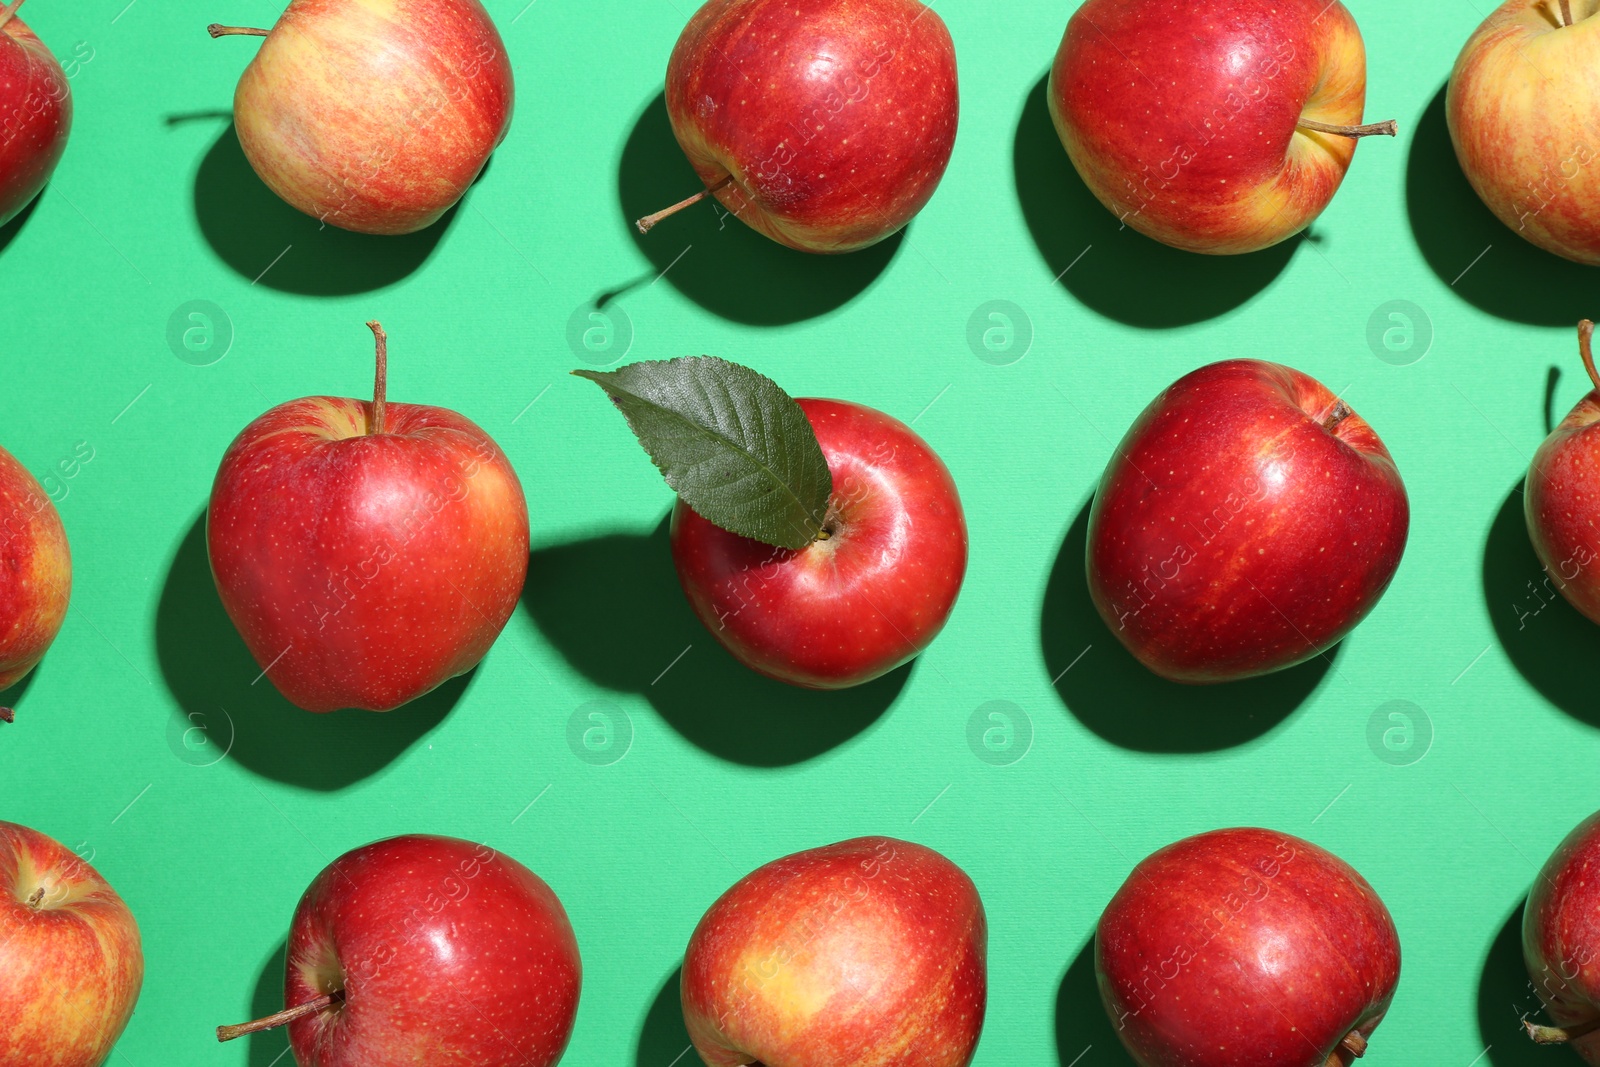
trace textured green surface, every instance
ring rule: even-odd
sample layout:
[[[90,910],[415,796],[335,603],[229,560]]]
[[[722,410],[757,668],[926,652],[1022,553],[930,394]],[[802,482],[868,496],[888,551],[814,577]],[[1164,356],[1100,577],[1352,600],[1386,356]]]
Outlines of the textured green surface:
[[[515,61],[520,101],[509,138],[461,210],[425,238],[373,242],[324,231],[277,204],[246,169],[223,114],[254,41],[206,39],[205,22],[270,20],[272,4],[31,0],[26,17],[59,54],[93,49],[74,81],[78,125],[56,181],[24,224],[0,235],[5,361],[0,440],[43,479],[87,441],[94,459],[54,485],[75,552],[75,597],[66,628],[0,734],[0,812],[89,852],[140,917],[149,964],[144,995],[114,1063],[270,1065],[285,1046],[280,1035],[217,1048],[209,1028],[277,1007],[281,943],[297,895],[330,858],[378,836],[425,830],[487,841],[533,866],[563,897],[583,946],[587,985],[568,1063],[667,1067],[685,1046],[670,980],[695,920],[732,879],[779,854],[866,832],[905,836],[943,850],[976,878],[992,921],[990,1008],[978,1065],[1119,1063],[1082,954],[1100,909],[1140,856],[1180,836],[1221,825],[1261,824],[1313,838],[1360,868],[1394,911],[1406,953],[1400,993],[1365,1063],[1460,1065],[1576,1062],[1521,1046],[1513,1024],[1524,991],[1509,920],[1548,849],[1596,802],[1595,632],[1560,602],[1534,615],[1525,584],[1539,575],[1520,525],[1519,479],[1545,427],[1547,368],[1559,363],[1558,413],[1583,392],[1570,323],[1600,310],[1599,277],[1525,249],[1470,198],[1448,149],[1439,94],[1457,50],[1484,12],[1465,2],[1352,3],[1372,59],[1369,117],[1401,120],[1401,139],[1368,143],[1312,238],[1242,262],[1180,260],[1115,227],[1071,177],[1037,92],[1071,4],[941,2],[959,49],[965,112],[954,161],[937,196],[900,241],[847,260],[795,259],[701,208],[639,242],[626,220],[695,188],[664,124],[659,83],[689,0],[488,0]],[[634,359],[711,352],[754,365],[796,395],[844,396],[912,420],[953,469],[971,521],[972,569],[948,630],[911,670],[865,690],[827,698],[772,687],[735,667],[691,619],[675,586],[660,527],[671,496],[616,414],[572,368],[568,318],[602,292],[625,286]],[[370,387],[369,317],[389,328],[392,398],[454,407],[484,425],[512,456],[528,493],[536,548],[524,606],[470,682],[388,717],[301,715],[261,685],[212,592],[199,525],[213,472],[230,438],[270,404],[312,393],[360,395]],[[1195,696],[1131,671],[1082,599],[1082,510],[1116,438],[1161,386],[1194,366],[1230,355],[1286,360],[1338,389],[1380,431],[1406,476],[1414,513],[1409,553],[1386,599],[1325,668]],[[1369,316],[1394,299],[1413,300],[1432,322],[1432,352],[1409,367],[1377,359],[1366,340]],[[966,333],[973,310],[996,298],[1022,307],[1034,333],[1027,357],[1006,367],[976,359]],[[173,356],[168,318],[191,299],[223,307],[235,334],[226,359],[200,367]],[[1031,724],[1032,750],[1010,767],[977,759],[966,732],[975,708],[1012,701]],[[1369,720],[1395,699],[1420,706],[1434,736],[1426,759],[1396,767],[1368,744]],[[597,699],[627,714],[632,749],[610,766],[580,760],[568,743],[569,719]],[[214,765],[179,742],[189,711],[224,733],[234,724],[232,753]]]

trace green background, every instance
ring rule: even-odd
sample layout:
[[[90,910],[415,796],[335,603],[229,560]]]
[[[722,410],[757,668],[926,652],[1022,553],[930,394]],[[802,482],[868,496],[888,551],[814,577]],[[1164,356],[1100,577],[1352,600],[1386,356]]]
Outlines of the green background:
[[[210,1028],[279,1008],[282,940],[298,894],[333,856],[378,837],[422,830],[486,841],[531,865],[562,896],[582,944],[587,981],[568,1063],[668,1067],[686,1046],[671,981],[695,920],[732,880],[778,855],[863,833],[903,836],[942,850],[974,876],[991,919],[989,1016],[977,1064],[1126,1064],[1094,997],[1086,949],[1099,911],[1140,857],[1182,835],[1251,823],[1309,837],[1356,865],[1392,909],[1405,946],[1403,982],[1366,1063],[1459,1065],[1576,1062],[1523,1044],[1515,1020],[1531,1004],[1516,950],[1515,915],[1539,862],[1595,802],[1597,632],[1561,602],[1535,612],[1538,569],[1521,526],[1519,481],[1546,428],[1549,371],[1558,418],[1585,390],[1571,323],[1600,311],[1595,275],[1526,247],[1474,201],[1451,155],[1441,91],[1457,50],[1487,11],[1466,0],[1352,3],[1370,49],[1369,118],[1399,118],[1401,138],[1364,144],[1344,188],[1307,237],[1249,258],[1214,262],[1171,253],[1114,224],[1073,176],[1045,115],[1040,86],[1072,4],[940,2],[960,53],[964,119],[948,177],[903,238],[846,260],[783,254],[704,205],[640,241],[627,222],[697,187],[668,133],[658,92],[691,0],[488,0],[519,76],[516,120],[489,170],[448,222],[415,239],[364,239],[317,227],[268,195],[244,165],[225,113],[255,41],[207,39],[207,21],[270,22],[275,3],[31,0],[24,15],[60,56],[93,54],[74,74],[77,121],[64,162],[32,213],[0,233],[5,362],[0,438],[56,495],[76,561],[72,614],[0,736],[0,817],[34,826],[88,855],[137,912],[148,960],[144,994],[114,1063],[287,1065],[281,1033],[217,1047]],[[794,393],[852,398],[912,421],[953,469],[971,524],[971,571],[947,631],[910,670],[854,693],[822,697],[767,684],[734,665],[683,607],[660,528],[672,498],[615,413],[568,368],[620,358],[569,342],[568,322],[617,290],[608,310],[631,360],[710,352],[757,366]],[[511,455],[528,493],[535,551],[524,605],[471,679],[387,717],[298,713],[269,690],[219,610],[199,534],[211,479],[227,442],[266,407],[297,396],[370,390],[372,317],[390,331],[392,398],[452,407],[481,423]],[[1414,521],[1406,560],[1382,604],[1327,662],[1252,684],[1202,692],[1164,687],[1135,668],[1088,610],[1081,578],[1083,510],[1116,438],[1163,385],[1199,364],[1239,355],[1290,362],[1341,392],[1382,434],[1409,484]],[[168,321],[190,300],[213,301],[229,348],[177,358]],[[1030,347],[979,359],[968,321],[989,300],[1011,301]],[[998,767],[969,742],[969,719],[990,701],[1010,701],[1015,742]],[[1368,323],[1392,299],[1416,304],[1414,349],[1379,359]],[[568,737],[609,714],[615,747],[597,755]]]

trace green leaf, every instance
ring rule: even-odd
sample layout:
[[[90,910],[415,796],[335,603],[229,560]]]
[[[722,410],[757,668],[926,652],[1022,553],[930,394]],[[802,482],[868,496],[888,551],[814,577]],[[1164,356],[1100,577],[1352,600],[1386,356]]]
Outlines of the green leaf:
[[[783,548],[798,549],[810,543],[821,530],[832,491],[831,475],[816,436],[799,404],[772,381],[753,370],[714,356],[637,362],[610,372],[575,370],[571,373],[595,382],[611,397],[668,483],[692,509],[707,520],[731,532]]]

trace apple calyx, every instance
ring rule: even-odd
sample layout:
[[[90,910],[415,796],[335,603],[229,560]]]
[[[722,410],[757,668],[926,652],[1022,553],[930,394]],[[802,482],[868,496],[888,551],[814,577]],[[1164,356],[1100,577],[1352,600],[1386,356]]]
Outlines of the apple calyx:
[[[207,31],[213,39],[231,35],[267,36],[271,31],[265,29],[249,27],[230,26],[214,23],[207,26]],[[18,0],[19,5],[22,0]]]
[[[14,723],[15,719],[14,710],[8,707],[0,707],[0,722],[10,723]]]
[[[1537,1044],[1557,1044],[1570,1042],[1576,1040],[1600,1029],[1600,1015],[1586,1022],[1564,1027],[1538,1025],[1524,1018],[1523,1025],[1530,1038]]]
[[[343,990],[336,990],[312,1000],[263,1018],[240,1024],[217,1027],[216,1031],[218,1043],[229,1041],[248,1034],[264,1031],[285,1025],[298,1019],[342,1004],[346,998]]]
[[[5,6],[0,8],[0,29],[2,29],[12,18],[26,0],[12,0],[12,2]]]
[[[734,175],[730,173],[717,183],[669,207],[637,220],[636,224],[639,234],[647,234],[659,222],[697,203],[709,195],[713,195],[731,182]]]
[[[1579,346],[1581,358],[1588,375],[1596,390],[1600,392],[1600,373],[1597,369],[1592,347],[1592,341],[1595,330],[1595,322],[1585,319],[1578,324]]]
[[[374,395],[369,415],[368,435],[378,435],[384,432],[386,416],[387,338],[386,334],[379,321],[373,320],[365,323],[374,335],[376,368],[375,372]]]
[[[1398,133],[1398,126],[1396,120],[1387,120],[1382,122],[1360,125],[1350,125],[1330,124],[1302,117],[1297,124],[1299,128],[1321,133],[1357,139],[1375,135],[1395,137]]]
[[[799,550],[836,533],[832,476],[813,427],[799,404],[770,379],[749,368],[714,356],[631,363],[614,371],[573,370],[572,374],[596,382],[622,413],[636,437],[685,504],[705,520],[734,534],[784,549]]]

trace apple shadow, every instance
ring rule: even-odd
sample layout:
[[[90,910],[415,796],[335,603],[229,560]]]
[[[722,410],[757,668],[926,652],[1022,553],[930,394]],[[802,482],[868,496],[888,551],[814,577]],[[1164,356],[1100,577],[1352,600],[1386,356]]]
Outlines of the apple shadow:
[[[687,1033],[682,1010],[680,993],[681,971],[680,967],[675,968],[662,985],[648,1010],[640,1029],[635,1056],[636,1067],[671,1067],[679,1062],[699,1064],[699,1059],[692,1050],[692,1043]]]
[[[15,711],[18,722],[24,721],[24,714],[21,707],[26,693],[32,685],[43,663],[37,665],[9,688],[0,691],[0,707],[7,707]],[[0,723],[0,729],[4,728],[6,724]]]
[[[1173,249],[1124,226],[1090,191],[1069,159],[1050,117],[1047,100],[1048,72],[1029,92],[1018,123],[1014,146],[1015,182],[1024,217],[1049,274],[1093,312],[1122,323],[1145,328],[1171,328],[1208,320],[1240,306],[1267,287],[1286,266],[1299,239],[1294,237],[1268,249],[1246,255],[1210,256]]]
[[[1,255],[18,236],[35,210],[42,196],[42,192],[31,200],[8,222],[4,226],[0,226],[0,253]]]
[[[251,1000],[249,1019],[259,1019],[283,1010],[287,951],[286,941],[280,941],[261,968]],[[293,1061],[293,1054],[286,1054],[288,1047],[287,1028],[279,1028],[248,1035],[248,1067],[280,1067]]]
[[[706,310],[726,319],[752,325],[783,325],[819,316],[839,308],[868,290],[894,257],[903,239],[900,232],[867,249],[840,255],[822,255],[795,251],[755,232],[711,198],[664,221],[648,235],[639,234],[633,222],[704,188],[674,136],[662,92],[645,107],[622,150],[618,178],[621,220],[659,275]]]
[[[1600,704],[1586,671],[1575,667],[1600,659],[1600,628],[1571,606],[1551,585],[1545,585],[1545,573],[1529,539],[1523,507],[1523,484],[1520,479],[1505,499],[1489,531],[1483,561],[1483,583],[1486,606],[1500,644],[1517,670],[1543,697],[1568,714],[1592,726],[1600,727]]]
[[[1279,725],[1312,694],[1329,669],[1338,647],[1303,664],[1265,676],[1216,685],[1190,686],[1164,680],[1147,669],[1125,649],[1100,616],[1091,599],[1086,574],[1087,529],[1092,499],[1083,505],[1065,537],[1046,587],[1042,617],[1042,642],[1045,665],[1069,711],[1102,739],[1124,748],[1145,752],[1194,753],[1233,747],[1258,738]]]
[[[1580,319],[1594,317],[1600,306],[1600,270],[1574,263],[1534,246],[1500,221],[1480,200],[1461,169],[1448,130],[1446,115],[1446,85],[1435,95],[1417,123],[1408,160],[1406,180],[1407,207],[1413,235],[1429,267],[1458,296],[1485,312],[1511,321],[1540,325],[1575,325]]]
[[[215,254],[239,276],[272,289],[303,295],[342,296],[372,291],[403,281],[428,259],[456,216],[459,207],[452,207],[440,221],[418,233],[402,236],[379,236],[353,233],[318,221],[285,203],[255,174],[241,147],[231,122],[220,134],[199,164],[194,183],[193,204],[199,228]]]
[[[910,674],[910,664],[864,685],[832,692],[802,689],[760,676],[734,659],[694,615],[678,582],[670,554],[667,519],[648,535],[618,533],[533,550],[522,600],[543,635],[585,677],[607,689],[642,694],[680,735],[706,752],[730,762],[759,767],[787,766],[814,758],[856,737],[875,723],[895,700]]]
[[[1489,947],[1478,985],[1477,1014],[1480,1039],[1487,1047],[1487,1062],[1495,1067],[1550,1067],[1552,1059],[1562,1059],[1561,1054],[1535,1044],[1523,1030],[1522,1021],[1527,1016],[1543,1022],[1543,1006],[1529,978],[1523,958],[1521,934],[1524,900],[1520,899]],[[1570,1061],[1575,1059],[1568,1053],[1565,1058]]]
[[[1055,1012],[1055,1042],[1060,1067],[1137,1067],[1121,1043],[1101,1000],[1094,965],[1094,940],[1091,936],[1070,965],[1059,986]]]
[[[203,510],[177,548],[158,604],[155,630],[158,658],[164,682],[176,701],[177,734],[202,729],[207,743],[256,774],[310,790],[329,791],[345,788],[381,771],[433,729],[462,697],[474,672],[454,678],[418,700],[385,714],[349,709],[323,714],[306,712],[288,702],[264,676],[223,608],[210,570]]]

